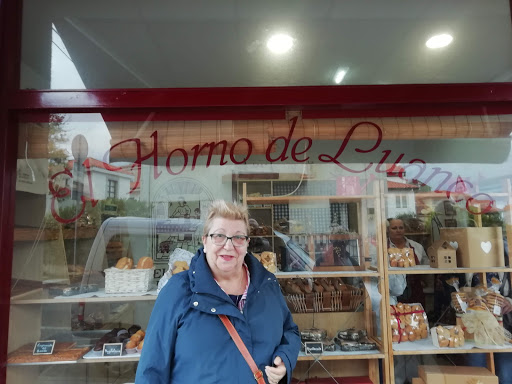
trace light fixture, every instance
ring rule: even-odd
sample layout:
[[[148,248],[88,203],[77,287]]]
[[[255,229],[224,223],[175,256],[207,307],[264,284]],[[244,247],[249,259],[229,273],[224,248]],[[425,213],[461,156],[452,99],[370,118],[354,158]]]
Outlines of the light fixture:
[[[286,34],[275,34],[268,39],[267,44],[267,48],[272,52],[278,54],[282,54],[288,52],[292,48],[294,41],[292,37]]]
[[[426,46],[429,48],[433,49],[440,48],[444,47],[448,45],[453,41],[453,37],[449,34],[440,34],[430,37],[426,42]]]
[[[348,69],[338,69],[334,77],[334,81],[336,84],[340,84],[343,80],[348,71]]]

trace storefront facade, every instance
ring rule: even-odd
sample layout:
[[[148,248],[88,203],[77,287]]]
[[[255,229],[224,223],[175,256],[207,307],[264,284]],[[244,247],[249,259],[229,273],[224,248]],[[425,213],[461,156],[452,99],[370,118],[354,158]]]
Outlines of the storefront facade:
[[[498,1],[488,6],[476,2],[463,12],[457,4],[416,5],[407,10],[394,1],[378,11],[366,4],[344,7],[334,2],[322,6],[284,2],[264,7],[236,2],[214,7],[158,2],[141,8],[53,1],[43,7],[38,2],[1,0],[2,80],[0,115],[2,127],[1,271],[0,355],[2,382],[133,382],[139,352],[108,360],[96,343],[108,330],[139,324],[145,330],[159,283],[181,249],[193,253],[201,244],[200,226],[210,202],[219,198],[246,204],[255,223],[251,229],[253,253],[272,252],[267,266],[275,272],[299,329],[325,328],[330,342],[342,331],[355,326],[367,332],[371,350],[345,351],[343,345],[325,342],[322,356],[303,354],[292,376],[301,382],[317,378],[365,377],[370,382],[396,382],[419,375],[418,364],[463,366],[475,362],[466,356],[481,356],[492,373],[499,373],[512,350],[508,343],[498,346],[467,337],[443,349],[436,334],[421,333],[420,322],[449,329],[462,321],[470,300],[510,293],[507,234],[512,228],[511,206],[512,62],[510,2]],[[137,260],[149,255],[155,264],[148,285],[131,292],[121,285],[116,295],[105,290],[105,274],[122,256]],[[402,220],[401,234],[417,244],[414,262],[396,254],[390,217]],[[273,54],[265,44],[279,22],[292,35],[290,53]],[[422,308],[405,312],[422,317],[406,336],[396,302],[420,304]],[[453,32],[455,42],[436,51],[423,46],[430,33]],[[49,357],[34,356],[30,346],[45,340],[55,340],[56,351]],[[483,301],[497,323],[506,321],[506,305]],[[290,291],[291,284],[323,285],[313,293]],[[469,289],[479,284],[486,285],[485,294]]]

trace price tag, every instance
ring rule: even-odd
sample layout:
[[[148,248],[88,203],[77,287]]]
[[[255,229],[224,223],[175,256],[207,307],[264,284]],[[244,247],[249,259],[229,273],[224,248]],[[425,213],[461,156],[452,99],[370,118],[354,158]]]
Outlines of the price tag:
[[[36,341],[33,351],[33,355],[49,355],[53,354],[53,352],[55,345],[56,340],[46,340],[44,341]]]
[[[323,343],[321,342],[305,342],[305,354],[308,355],[319,355],[323,353]]]
[[[123,344],[121,343],[105,343],[103,347],[102,354],[102,356],[122,356],[123,348],[122,349]]]

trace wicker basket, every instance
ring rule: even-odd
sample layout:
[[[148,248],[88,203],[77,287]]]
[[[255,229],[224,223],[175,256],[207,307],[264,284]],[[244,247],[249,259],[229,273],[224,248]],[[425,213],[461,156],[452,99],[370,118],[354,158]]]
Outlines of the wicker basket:
[[[105,274],[105,293],[123,293],[146,292],[150,289],[150,285],[153,275],[154,268],[148,269],[120,269],[113,267],[104,270]]]
[[[365,292],[364,288],[351,287],[349,290],[317,293],[295,294],[289,294],[285,295],[289,309],[295,313],[322,312],[336,312],[355,311],[362,303],[365,297]]]

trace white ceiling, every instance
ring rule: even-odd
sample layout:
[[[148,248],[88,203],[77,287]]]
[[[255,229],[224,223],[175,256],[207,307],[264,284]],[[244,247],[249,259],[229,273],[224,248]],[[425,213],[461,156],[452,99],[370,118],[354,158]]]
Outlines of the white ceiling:
[[[476,0],[382,1],[372,0],[342,1],[282,0],[264,1],[232,0],[228,1],[206,0],[199,1],[149,0],[24,0],[24,13],[21,88],[45,89],[53,86],[51,76],[60,77],[59,88],[77,88],[72,71],[56,70],[52,73],[52,24],[54,24],[67,50],[67,66],[76,68],[85,88],[138,88],[255,86],[334,85],[333,78],[338,67],[349,68],[343,84],[477,83],[482,82],[512,81],[512,33],[509,0]],[[276,56],[268,51],[265,44],[269,36],[278,31],[288,32],[295,40],[294,48],[287,54]],[[442,32],[453,34],[454,40],[450,46],[436,51],[424,47],[428,36]]]

